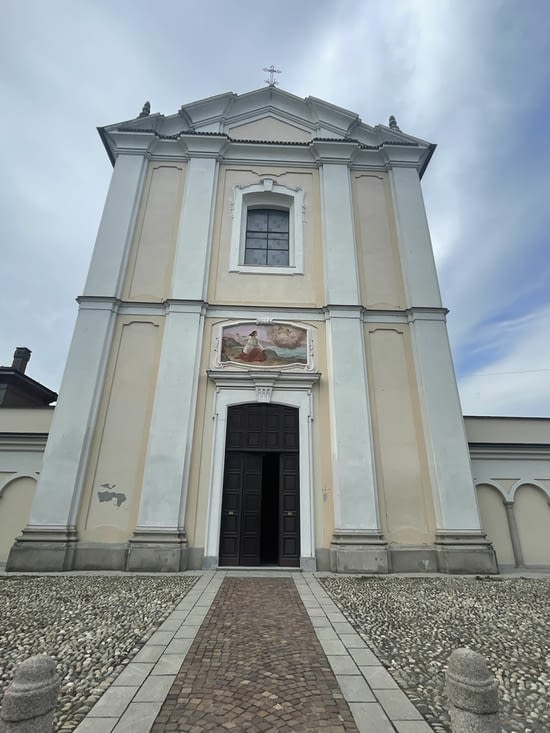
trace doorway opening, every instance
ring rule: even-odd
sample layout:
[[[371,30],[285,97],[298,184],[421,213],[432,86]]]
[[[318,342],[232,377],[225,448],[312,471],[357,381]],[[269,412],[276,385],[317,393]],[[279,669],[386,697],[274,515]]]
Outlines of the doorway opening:
[[[227,428],[219,554],[219,565],[242,565],[246,566],[273,565],[297,567],[300,563],[298,413],[298,409],[279,405],[251,404],[229,408]]]
[[[262,494],[260,540],[260,563],[274,565],[278,564],[279,519],[278,515],[279,497],[279,471],[280,453],[269,453],[263,455],[262,464]]]

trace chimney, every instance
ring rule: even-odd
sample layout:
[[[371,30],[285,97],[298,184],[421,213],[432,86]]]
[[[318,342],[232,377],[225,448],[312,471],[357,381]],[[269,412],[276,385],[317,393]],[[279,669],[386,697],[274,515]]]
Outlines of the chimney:
[[[26,347],[19,347],[15,349],[12,365],[12,368],[24,373],[28,362],[30,358],[31,354],[31,350]]]

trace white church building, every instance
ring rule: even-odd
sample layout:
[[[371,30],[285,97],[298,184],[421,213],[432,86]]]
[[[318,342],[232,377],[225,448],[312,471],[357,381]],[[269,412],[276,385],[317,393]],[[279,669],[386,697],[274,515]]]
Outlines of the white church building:
[[[266,565],[347,572],[498,572],[498,565],[549,564],[550,421],[528,421],[523,444],[506,419],[468,418],[462,416],[420,183],[436,146],[401,131],[392,117],[388,126],[364,124],[357,114],[312,97],[302,99],[272,85],[243,95],[228,93],[184,105],[173,115],[150,114],[148,104],[138,118],[99,129],[114,168],[59,396],[42,462],[28,471],[0,462],[0,524],[6,518],[2,502],[15,479],[39,478],[26,492],[21,527],[14,527],[6,568],[21,571],[96,569],[175,572],[188,568]],[[9,416],[0,410],[0,437]],[[522,496],[521,511],[513,508],[517,492]],[[522,530],[536,523],[539,535]]]

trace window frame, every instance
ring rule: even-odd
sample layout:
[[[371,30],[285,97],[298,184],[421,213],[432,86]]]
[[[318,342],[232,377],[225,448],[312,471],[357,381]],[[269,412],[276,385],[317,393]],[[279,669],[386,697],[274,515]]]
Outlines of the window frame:
[[[259,207],[248,205],[245,227],[245,238],[244,263],[246,266],[269,267],[288,267],[290,263],[290,213],[288,208],[278,207],[273,207],[267,208],[264,206]],[[270,252],[285,252],[287,263],[273,265],[266,262],[265,264],[246,262],[248,254],[254,251],[261,251],[265,256],[268,261]],[[275,236],[277,234],[276,230],[270,228],[270,223],[274,214],[285,215],[286,231],[280,232],[283,236],[279,237]],[[260,214],[265,215],[266,230],[255,230],[250,228],[250,222],[251,214]],[[257,239],[263,241],[265,240],[265,247],[253,246],[252,242]],[[285,244],[281,247],[269,246],[273,241],[278,241]]]
[[[265,178],[259,183],[246,186],[235,186],[234,190],[233,213],[233,221],[230,252],[230,271],[251,274],[290,275],[303,274],[303,205],[304,195],[302,189],[295,189],[278,184],[270,178]],[[285,266],[255,265],[244,265],[246,242],[246,231],[248,215],[248,210],[255,208],[276,209],[288,211],[289,219],[289,264]]]

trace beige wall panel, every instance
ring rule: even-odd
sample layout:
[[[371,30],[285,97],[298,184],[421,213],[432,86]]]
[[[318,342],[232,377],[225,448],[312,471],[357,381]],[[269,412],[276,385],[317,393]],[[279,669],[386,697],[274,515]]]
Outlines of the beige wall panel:
[[[0,408],[0,432],[21,433],[29,432],[32,433],[48,433],[53,416],[54,410],[53,406],[43,408]]]
[[[184,172],[183,165],[152,163],[150,169],[146,189],[144,195],[129,266],[129,283],[126,290],[126,297],[131,300],[146,301],[162,300],[168,298],[182,195]]]
[[[352,176],[352,180],[360,281],[362,301],[369,308],[395,309],[404,307],[405,301],[390,209],[386,175],[355,172]]]
[[[125,541],[131,533],[136,523],[147,440],[159,358],[161,328],[159,323],[133,320],[128,318],[117,324],[118,348],[113,349],[113,360],[110,377],[105,390],[105,402],[98,421],[96,448],[92,455],[87,502],[87,512],[80,536],[83,540],[110,542]],[[109,492],[103,495],[103,502],[99,496],[99,492]]]
[[[530,485],[523,485],[517,491],[515,495],[514,510],[523,554],[524,564],[529,565],[550,565],[550,508],[547,497],[540,488]]]
[[[21,477],[14,480],[5,486],[0,496],[0,563],[6,563],[11,548],[16,538],[27,524],[36,487],[36,481],[29,477]]]
[[[318,307],[323,305],[323,265],[320,242],[319,194],[318,171],[289,170],[273,167],[259,167],[249,168],[221,167],[213,234],[213,246],[208,299],[211,304],[270,306],[309,306]],[[245,186],[259,183],[264,177],[271,177],[280,185],[303,189],[305,212],[298,212],[298,216],[303,217],[304,249],[304,275],[265,274],[250,274],[230,271],[230,248],[232,227],[233,193],[235,185]]]
[[[419,418],[409,375],[410,371],[407,354],[409,346],[406,334],[400,329],[371,326],[368,337],[370,357],[370,387],[372,399],[373,430],[377,459],[379,493],[382,516],[385,520],[385,532],[389,541],[407,544],[421,544],[433,541],[433,506],[428,491],[429,484],[424,459],[425,453],[418,428]]]
[[[515,562],[506,511],[501,494],[493,487],[489,485],[478,485],[477,494],[482,526],[494,548],[499,565],[515,566]]]
[[[229,136],[235,139],[245,140],[282,141],[307,142],[311,140],[311,133],[289,124],[270,116],[267,116],[259,120],[241,125],[231,127],[229,131]]]

